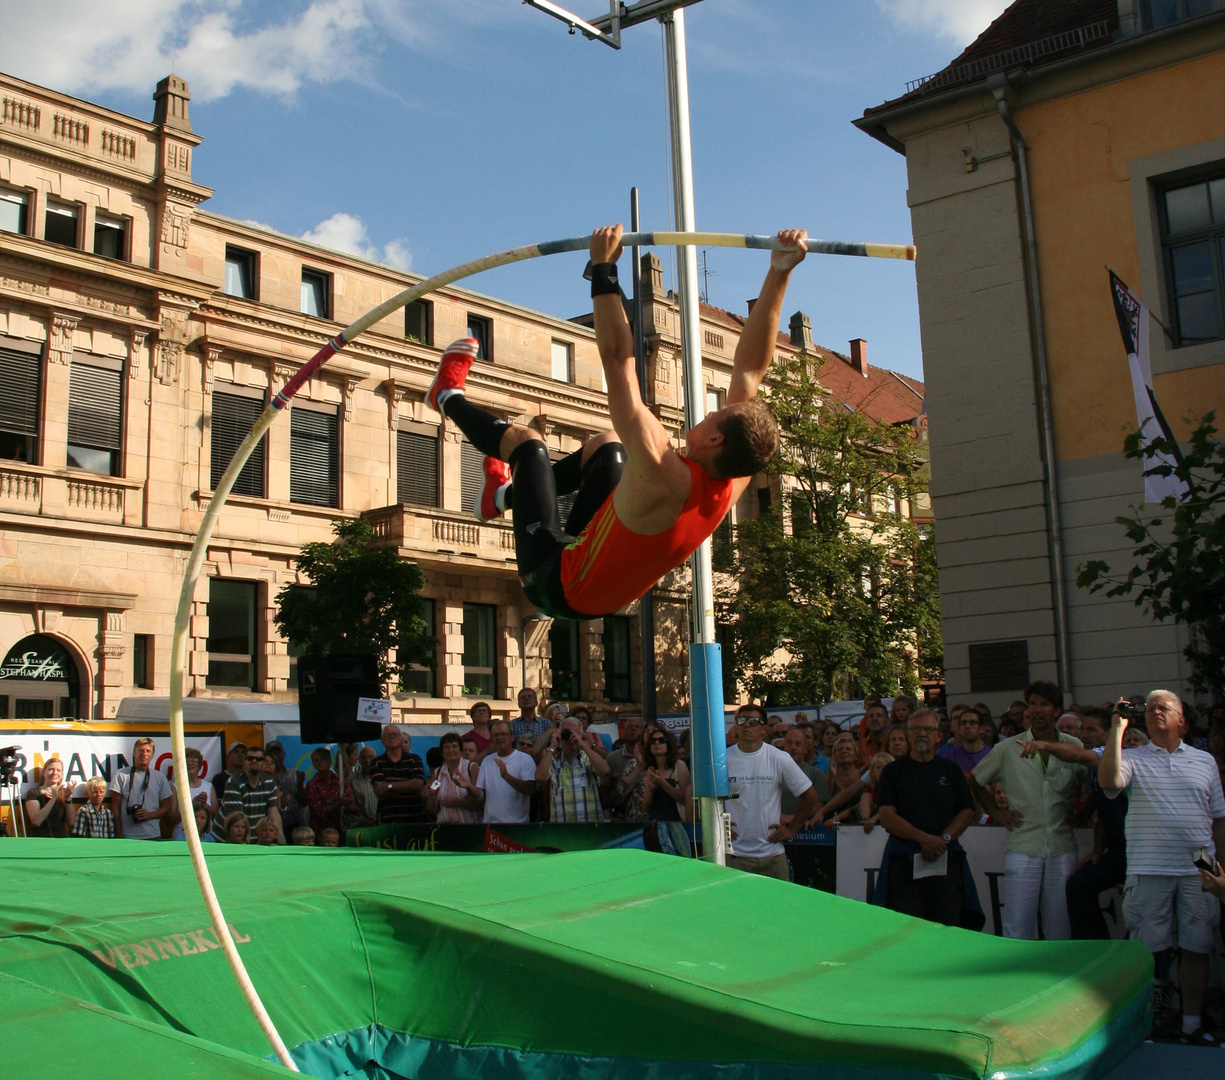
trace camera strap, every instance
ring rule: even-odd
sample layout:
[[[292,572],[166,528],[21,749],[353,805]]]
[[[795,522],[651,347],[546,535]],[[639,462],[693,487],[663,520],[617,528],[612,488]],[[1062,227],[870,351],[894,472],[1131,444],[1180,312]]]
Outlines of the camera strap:
[[[135,804],[135,769],[133,768],[130,773],[130,778],[128,798],[128,804],[130,808],[137,805],[141,808],[144,808],[144,804],[150,780],[151,765],[144,772],[144,782],[141,791],[139,804]]]

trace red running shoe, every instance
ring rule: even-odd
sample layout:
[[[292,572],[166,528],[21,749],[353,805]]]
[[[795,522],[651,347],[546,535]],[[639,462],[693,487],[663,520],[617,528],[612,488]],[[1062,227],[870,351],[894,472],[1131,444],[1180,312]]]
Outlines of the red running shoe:
[[[499,458],[487,456],[483,460],[483,479],[473,509],[475,517],[482,522],[488,522],[501,516],[503,512],[496,505],[496,495],[501,487],[510,482],[511,478],[509,466]]]
[[[468,372],[477,354],[478,344],[476,338],[466,337],[457,340],[450,345],[441,357],[438,371],[427,392],[426,402],[434,411],[442,412],[437,401],[437,394],[442,391],[453,389],[463,390]]]

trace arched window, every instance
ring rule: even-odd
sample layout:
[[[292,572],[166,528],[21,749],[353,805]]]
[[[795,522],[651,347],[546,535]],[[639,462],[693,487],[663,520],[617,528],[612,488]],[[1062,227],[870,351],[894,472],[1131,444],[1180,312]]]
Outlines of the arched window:
[[[0,719],[78,718],[80,714],[79,679],[77,664],[67,649],[55,639],[45,635],[31,635],[21,640],[9,650],[0,669]]]

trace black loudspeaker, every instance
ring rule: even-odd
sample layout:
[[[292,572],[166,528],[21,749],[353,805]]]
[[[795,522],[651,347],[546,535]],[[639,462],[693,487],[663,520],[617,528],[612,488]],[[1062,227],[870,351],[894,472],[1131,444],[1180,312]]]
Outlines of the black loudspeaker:
[[[376,656],[366,654],[322,654],[300,656],[297,663],[300,736],[303,743],[324,743],[340,741],[377,741],[383,729],[379,723],[357,720],[359,698],[382,698],[382,689]]]

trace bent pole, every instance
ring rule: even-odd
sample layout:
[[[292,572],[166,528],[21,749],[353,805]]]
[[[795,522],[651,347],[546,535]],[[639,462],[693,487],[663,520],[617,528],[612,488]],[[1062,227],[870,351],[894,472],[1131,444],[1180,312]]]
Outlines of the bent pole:
[[[585,236],[521,246],[466,262],[398,293],[361,317],[330,340],[275,394],[233,456],[211,498],[185,568],[172,637],[169,717],[174,768],[180,806],[189,807],[191,800],[186,767],[183,716],[183,679],[187,664],[189,622],[199,577],[216,524],[233,486],[255,447],[299,390],[328,360],[370,327],[411,302],[446,285],[492,268],[547,255],[588,250],[591,236]],[[246,1001],[278,1059],[287,1069],[298,1071],[245,968],[223,914],[210,877],[193,814],[184,813],[182,820],[192,864],[214,931]],[[784,250],[775,236],[724,233],[649,232],[624,234],[623,246],[686,245]],[[914,246],[841,242],[809,239],[806,247],[813,253],[915,260]]]

